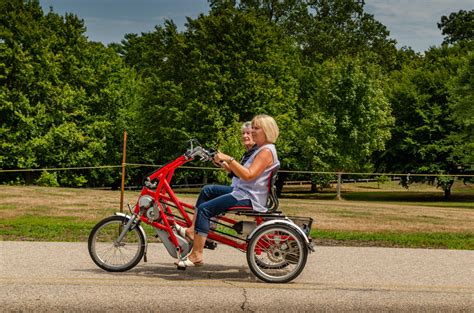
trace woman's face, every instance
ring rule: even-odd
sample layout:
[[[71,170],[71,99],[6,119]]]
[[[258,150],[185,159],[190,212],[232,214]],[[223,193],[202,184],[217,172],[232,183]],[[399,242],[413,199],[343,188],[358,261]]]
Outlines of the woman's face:
[[[255,143],[252,136],[252,128],[248,127],[249,128],[244,128],[241,133],[241,138],[244,145],[246,146],[247,150],[251,148]]]
[[[252,134],[253,140],[258,146],[262,146],[266,141],[266,137],[265,133],[262,128],[258,125],[252,125]]]

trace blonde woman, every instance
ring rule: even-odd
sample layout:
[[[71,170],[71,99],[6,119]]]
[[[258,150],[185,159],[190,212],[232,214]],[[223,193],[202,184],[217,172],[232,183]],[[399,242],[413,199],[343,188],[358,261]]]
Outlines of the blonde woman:
[[[211,218],[225,212],[230,208],[236,206],[247,206],[256,211],[262,212],[266,211],[265,205],[268,197],[268,189],[269,178],[275,168],[279,167],[279,162],[274,144],[279,136],[279,129],[274,119],[267,115],[258,115],[253,118],[251,123],[253,140],[257,146],[257,150],[253,153],[243,165],[230,156],[220,152],[215,155],[214,159],[215,163],[225,163],[225,167],[232,171],[237,178],[233,182],[232,186],[210,185],[206,186],[202,189],[197,201],[195,221],[191,227],[186,229],[178,226],[178,232],[193,240],[193,249],[187,259],[176,263],[180,267],[203,265],[203,251],[210,225]]]

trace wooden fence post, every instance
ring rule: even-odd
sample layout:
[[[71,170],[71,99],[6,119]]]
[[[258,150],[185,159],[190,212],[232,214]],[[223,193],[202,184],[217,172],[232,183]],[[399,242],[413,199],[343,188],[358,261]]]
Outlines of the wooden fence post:
[[[123,213],[123,205],[124,191],[125,177],[126,157],[126,150],[127,134],[126,130],[124,130],[123,149],[122,169],[121,189],[120,204],[120,212]]]

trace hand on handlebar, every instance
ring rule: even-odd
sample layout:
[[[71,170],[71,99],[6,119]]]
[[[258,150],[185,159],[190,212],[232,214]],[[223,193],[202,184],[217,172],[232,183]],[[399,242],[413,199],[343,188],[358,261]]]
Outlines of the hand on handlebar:
[[[214,166],[218,167],[222,167],[222,163],[217,162],[213,159],[212,158],[212,162]]]
[[[231,157],[223,153],[219,152],[218,151],[215,155],[213,161],[219,164],[220,164],[224,162],[229,160]]]
[[[212,162],[214,166],[224,169],[226,172],[230,173],[231,171],[231,170],[226,162],[222,161],[223,162],[216,162],[213,158]]]

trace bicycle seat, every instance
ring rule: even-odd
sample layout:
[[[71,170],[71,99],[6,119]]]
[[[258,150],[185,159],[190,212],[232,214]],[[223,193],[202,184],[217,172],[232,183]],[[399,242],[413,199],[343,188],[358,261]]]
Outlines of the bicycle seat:
[[[278,168],[275,168],[269,177],[268,190],[268,195],[267,202],[265,206],[267,210],[264,214],[269,214],[276,213],[279,206],[279,201],[277,195],[277,190],[275,185],[277,177]],[[248,214],[256,214],[260,212],[253,211],[252,206],[236,206],[228,209],[227,212],[243,215]]]
[[[267,213],[273,213],[278,209],[279,205],[279,201],[277,195],[276,181],[278,176],[277,171],[278,173],[278,166],[272,173],[270,176],[269,181],[269,192],[266,205],[267,209]]]
[[[238,213],[243,212],[253,211],[253,207],[251,206],[233,206],[235,207],[230,207],[226,212]]]

